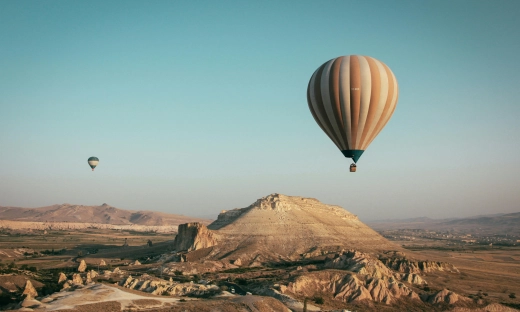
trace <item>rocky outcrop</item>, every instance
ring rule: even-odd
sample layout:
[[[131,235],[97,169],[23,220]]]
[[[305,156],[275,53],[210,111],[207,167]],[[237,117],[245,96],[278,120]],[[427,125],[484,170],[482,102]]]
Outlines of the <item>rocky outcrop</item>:
[[[322,204],[319,200],[312,198],[308,198],[296,196],[288,196],[281,194],[275,193],[259,199],[249,206],[245,208],[238,208],[230,210],[222,210],[217,219],[208,227],[211,229],[218,229],[232,223],[251,210],[266,210],[276,212],[287,212],[294,209],[299,210],[303,207],[308,207],[323,208],[320,206],[327,206],[327,209],[334,214],[342,218],[353,220],[358,220],[357,217],[339,206]]]
[[[34,298],[38,296],[38,294],[36,290],[32,284],[30,280],[27,280],[24,288],[23,295],[24,295],[28,298]]]
[[[324,270],[305,274],[299,276],[285,287],[281,287],[282,292],[288,292],[307,297],[312,297],[321,293],[329,293],[336,299],[347,303],[368,300],[390,304],[401,298],[406,298],[420,300],[419,296],[412,290],[402,283],[398,282],[394,279],[386,280],[376,277],[364,279],[360,278],[355,273],[333,270]]]
[[[407,282],[411,284],[422,285],[428,284],[422,277],[417,274],[413,273],[404,273],[406,274],[401,274],[400,277],[401,281],[403,281]]]
[[[89,284],[93,282],[92,279],[91,272],[88,272],[86,275],[85,280],[85,284]]]
[[[443,290],[436,293],[423,298],[422,297],[423,301],[433,304],[444,303],[450,304],[450,305],[460,301],[469,302],[473,301],[469,298],[466,298],[446,289],[443,289]]]
[[[459,270],[453,265],[449,263],[442,262],[428,261],[419,261],[411,260],[404,258],[386,258],[381,260],[387,267],[395,271],[403,273],[425,273],[437,271],[442,271],[454,273],[459,273]]]
[[[77,270],[82,273],[86,271],[87,267],[87,265],[85,261],[86,260],[81,260],[80,265],[79,265]]]
[[[178,229],[178,233],[175,239],[174,244],[174,248],[178,251],[191,251],[209,247],[217,245],[217,241],[216,237],[206,226],[201,223],[195,222],[197,223],[188,223],[179,225]]]
[[[178,283],[172,280],[168,281],[154,278],[146,274],[145,274],[140,277],[135,277],[129,276],[119,282],[119,285],[126,288],[138,290],[157,295],[170,295],[177,296],[194,295],[198,296],[210,293],[219,293],[219,287],[215,285],[204,285],[191,282],[189,283]]]
[[[83,280],[80,274],[73,274],[72,284],[73,283],[75,285],[83,285]]]
[[[367,254],[353,250],[349,250],[349,251],[335,255],[335,257],[327,259],[324,264],[324,268],[349,270],[363,275],[368,275],[372,277],[385,278],[395,277],[395,274],[379,260]]]
[[[93,278],[97,277],[99,275],[98,272],[97,272],[93,270],[92,270],[88,273],[90,273],[90,277]]]
[[[415,273],[398,273],[393,271],[377,258],[361,252],[353,250],[348,250],[350,251],[340,253],[331,258],[327,258],[323,266],[324,268],[348,270],[359,274],[381,279],[386,280],[398,280],[413,284],[422,285],[427,283],[422,277]]]
[[[63,285],[61,290],[65,290],[70,288],[74,285],[73,284],[71,280],[66,280],[68,281],[65,281]]]
[[[66,281],[67,279],[66,275],[62,272],[60,272],[58,282],[58,284],[60,284]]]

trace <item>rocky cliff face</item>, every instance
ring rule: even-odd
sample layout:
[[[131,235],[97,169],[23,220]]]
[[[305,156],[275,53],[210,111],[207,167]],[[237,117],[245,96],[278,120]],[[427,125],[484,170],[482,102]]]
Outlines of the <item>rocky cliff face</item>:
[[[178,233],[175,239],[174,244],[176,251],[192,251],[213,246],[217,244],[217,239],[216,235],[209,231],[207,227],[201,223],[195,222],[197,223],[191,223],[183,224],[179,225],[178,229]]]

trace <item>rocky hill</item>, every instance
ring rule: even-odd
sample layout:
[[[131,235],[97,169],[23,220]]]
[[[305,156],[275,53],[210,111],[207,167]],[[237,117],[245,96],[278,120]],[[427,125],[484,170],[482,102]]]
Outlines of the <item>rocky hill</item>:
[[[324,204],[315,199],[277,194],[272,194],[258,200],[249,207],[224,211],[219,215],[217,220],[210,224],[207,228],[194,225],[192,230],[183,229],[176,240],[176,246],[181,246],[188,251],[197,249],[195,245],[213,248],[208,258],[219,259],[239,260],[242,264],[258,263],[270,260],[294,260],[313,257],[331,252],[349,249],[377,253],[391,251],[401,252],[402,248],[384,238],[364,224],[354,215],[338,206]]]
[[[192,222],[199,222],[207,225],[211,220],[153,211],[136,211],[119,209],[105,203],[99,206],[90,206],[66,204],[61,204],[38,208],[0,207],[0,220],[35,222],[61,222],[124,225],[161,226],[176,226],[183,223]]]

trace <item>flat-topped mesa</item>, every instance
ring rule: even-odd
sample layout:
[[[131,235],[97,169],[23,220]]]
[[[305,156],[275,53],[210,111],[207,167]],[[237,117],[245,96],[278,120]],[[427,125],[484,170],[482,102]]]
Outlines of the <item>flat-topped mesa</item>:
[[[298,209],[300,205],[293,203],[293,199],[302,200],[305,198],[297,197],[292,197],[280,194],[274,193],[259,199],[254,203],[247,208],[256,209],[270,210],[281,211],[287,211],[293,209]]]
[[[257,255],[261,255],[262,259],[298,259],[311,251],[318,249],[320,254],[343,249],[354,249],[366,252],[402,251],[401,247],[387,240],[364,224],[353,214],[338,206],[324,204],[313,198],[308,198],[278,194],[272,194],[257,200],[252,204],[245,208],[222,211],[217,220],[210,224],[207,228],[219,237],[219,246],[213,250],[211,257],[218,259],[227,258],[234,260],[240,258],[243,263],[258,261]]]
[[[230,210],[222,210],[217,219],[212,224],[208,226],[209,229],[216,230],[229,224],[240,218],[244,214],[254,210],[271,211],[277,213],[281,213],[288,212],[292,210],[303,211],[322,211],[327,214],[332,214],[345,220],[359,221],[356,215],[352,214],[341,207],[336,205],[327,205],[314,198],[308,198],[297,196],[290,196],[274,193],[256,200],[253,204],[245,208],[237,208]]]
[[[278,211],[280,212],[285,211],[289,211],[293,209],[300,210],[325,210],[339,216],[352,220],[357,220],[357,216],[350,213],[341,207],[336,205],[327,205],[314,198],[308,198],[297,196],[287,196],[282,194],[274,193],[259,199],[254,203],[245,209],[257,209]]]

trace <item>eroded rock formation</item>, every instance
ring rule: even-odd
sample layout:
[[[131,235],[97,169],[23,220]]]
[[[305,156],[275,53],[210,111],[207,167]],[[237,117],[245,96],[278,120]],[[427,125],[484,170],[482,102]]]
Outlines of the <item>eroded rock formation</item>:
[[[353,250],[348,251],[337,254],[332,258],[327,258],[323,266],[325,268],[348,270],[362,275],[366,275],[387,280],[391,279],[404,281],[413,284],[421,285],[427,283],[418,273],[402,273],[394,271],[377,258],[374,257],[368,254]],[[459,271],[454,266],[450,265],[450,268],[455,271]],[[433,270],[433,265],[430,269]],[[418,272],[423,273],[420,270]]]
[[[87,265],[85,261],[86,260],[81,260],[80,265],[79,265],[77,270],[82,273],[86,271],[87,267]]]
[[[459,270],[450,263],[430,261],[419,261],[411,260],[403,258],[384,258],[380,260],[388,267],[395,271],[405,273],[426,273],[436,271],[443,271],[455,273],[459,273]]]
[[[345,302],[357,302],[365,300],[370,300],[390,304],[394,302],[399,298],[404,297],[412,299],[420,300],[418,294],[404,284],[392,279],[386,280],[377,277],[365,279],[351,272],[338,270],[323,270],[325,271],[311,272],[298,276],[294,281],[289,283],[286,287],[280,287],[283,293],[291,293],[301,295],[308,297],[312,297],[321,293],[330,293],[336,299]]]
[[[32,284],[30,280],[27,280],[24,288],[23,295],[26,295],[28,299],[29,298],[34,298],[38,296],[38,293]]]
[[[72,283],[75,285],[83,285],[83,280],[80,274],[73,274]]]
[[[446,289],[441,290],[443,291],[436,292],[438,293],[432,295],[426,296],[423,299],[424,301],[432,304],[445,303],[449,304],[453,304],[459,301],[471,302],[471,298],[466,298]]]
[[[67,279],[66,275],[62,272],[60,272],[58,282],[58,284],[60,284],[66,281]]]
[[[135,277],[129,276],[123,279],[119,283],[119,285],[126,288],[138,290],[157,295],[170,295],[175,296],[196,295],[200,296],[210,292],[219,292],[219,287],[215,285],[204,285],[191,282],[189,283],[178,283],[171,280],[167,281],[161,279],[157,279],[145,274],[140,277]]]
[[[178,251],[192,251],[204,248],[213,246],[217,244],[217,238],[206,226],[201,223],[195,222],[197,223],[188,223],[179,225],[178,229],[178,233],[175,239],[174,244],[174,248]]]

